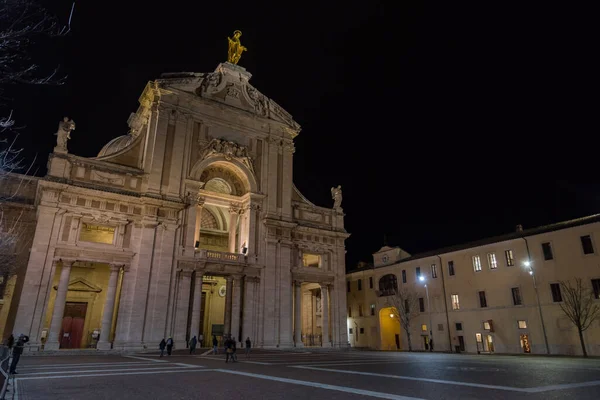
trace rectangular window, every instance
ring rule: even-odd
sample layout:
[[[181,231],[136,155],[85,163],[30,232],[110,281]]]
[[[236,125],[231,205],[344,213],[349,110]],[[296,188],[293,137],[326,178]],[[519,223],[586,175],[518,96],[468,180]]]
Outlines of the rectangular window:
[[[593,279],[591,280],[594,296],[595,299],[600,299],[600,279]]]
[[[99,225],[94,225],[86,223],[82,223],[79,236],[80,241],[90,242],[106,244],[113,244],[115,235],[115,227]]]
[[[320,268],[321,268],[321,255],[317,254],[305,253],[302,255],[302,259],[303,267]]]
[[[542,243],[542,247],[544,260],[551,260],[553,259],[553,255],[552,248],[550,242],[544,242],[546,243]]]
[[[520,290],[518,287],[514,287],[511,289],[512,293],[513,305],[522,305],[522,300],[520,292]]]
[[[431,267],[431,274],[432,278],[437,278],[437,268],[436,264],[432,264]]]
[[[375,304],[371,304],[370,307],[370,314],[371,316],[375,316]]]
[[[552,283],[551,285],[550,283],[553,302],[561,302],[562,300],[562,296],[561,291],[560,284],[556,283]]]
[[[527,324],[525,320],[518,320],[518,328],[521,329],[527,329]]]
[[[479,297],[480,307],[483,308],[487,307],[487,304],[485,291],[479,291],[478,293]]]
[[[462,323],[455,323],[455,327],[457,331],[462,331],[463,327],[462,329]]]
[[[448,264],[448,270],[449,276],[454,276],[455,274],[454,263],[453,261],[449,261]]]
[[[511,250],[507,250],[505,251],[506,265],[509,266],[514,266],[514,262],[513,251]]]
[[[373,277],[369,277],[369,288],[372,289],[373,289],[374,286],[373,281]]]
[[[472,257],[473,267],[475,272],[479,272],[482,270],[480,256],[478,255]]]
[[[350,307],[348,307],[348,317],[351,318],[352,316],[352,308]]]
[[[489,321],[484,321],[483,324],[483,329],[485,330],[489,330],[487,331],[491,330],[491,327]]]
[[[402,270],[402,282],[405,283],[407,282],[406,274],[406,270]]]
[[[487,256],[488,260],[488,264],[490,269],[497,269],[497,261],[495,253],[489,253]]]
[[[360,327],[362,328],[359,328],[360,332],[360,334],[364,334],[364,328]]]
[[[363,317],[363,309],[362,305],[359,305],[358,308],[359,313],[359,317]]]
[[[426,332],[427,330],[427,326],[426,324],[422,324],[421,328],[423,332]]]
[[[593,254],[594,252],[594,248],[592,240],[590,235],[580,236],[580,238],[584,255],[585,254]]]
[[[361,291],[362,289],[362,279],[358,279],[358,291]]]
[[[452,294],[451,297],[452,309],[455,310],[459,310],[460,308],[459,302],[459,298],[458,294]]]
[[[421,275],[421,271],[420,267],[416,267],[416,278],[419,279]]]
[[[419,306],[420,312],[425,312],[424,298],[419,298]]]
[[[443,331],[444,329],[444,325],[442,324],[438,324],[438,331]]]
[[[347,281],[347,291],[348,293],[351,292],[351,282],[349,281]]]
[[[353,333],[353,329],[351,328],[349,328],[349,334],[352,335]]]

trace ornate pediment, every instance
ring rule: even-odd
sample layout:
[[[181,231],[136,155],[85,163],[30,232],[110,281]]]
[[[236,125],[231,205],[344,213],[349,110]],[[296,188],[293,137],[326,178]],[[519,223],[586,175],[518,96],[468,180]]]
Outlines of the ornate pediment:
[[[69,283],[68,291],[89,292],[94,292],[98,293],[102,291],[102,289],[96,285],[82,278],[77,278]],[[58,285],[55,285],[54,288],[56,290],[58,289]]]
[[[187,72],[179,73],[163,74],[161,79],[157,81],[163,90],[171,88],[195,94],[200,97],[208,99],[250,112],[258,116],[280,122],[286,126],[291,137],[295,137],[300,132],[300,125],[294,121],[291,115],[275,102],[264,95],[248,82],[251,75],[245,68],[229,63],[221,63],[213,73],[191,73]]]

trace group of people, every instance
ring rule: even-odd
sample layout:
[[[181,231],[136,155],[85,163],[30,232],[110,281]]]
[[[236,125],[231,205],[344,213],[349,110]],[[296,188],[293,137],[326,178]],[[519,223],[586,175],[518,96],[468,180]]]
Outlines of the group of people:
[[[230,335],[224,335],[224,346],[226,357],[226,362],[229,362],[229,358],[233,362],[237,362],[237,347],[236,340]],[[169,357],[172,353],[174,343],[173,339],[170,335],[167,340],[162,339],[159,345],[160,353],[160,357],[164,357],[165,349]],[[195,335],[188,341],[189,354],[195,354],[197,345],[202,346],[203,336],[201,333],[199,341]],[[215,334],[213,336],[212,342],[213,346],[213,354],[218,354],[218,348],[219,342]],[[245,352],[246,358],[249,356],[251,347],[251,341],[248,336],[245,342]]]

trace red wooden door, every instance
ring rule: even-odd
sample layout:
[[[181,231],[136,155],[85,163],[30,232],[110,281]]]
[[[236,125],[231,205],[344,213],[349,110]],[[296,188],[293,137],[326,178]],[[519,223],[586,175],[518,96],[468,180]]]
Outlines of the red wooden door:
[[[76,303],[72,302],[70,303],[66,303],[65,308],[61,333],[61,344],[60,348],[71,349],[80,348],[84,333],[84,326],[87,309],[87,303]]]

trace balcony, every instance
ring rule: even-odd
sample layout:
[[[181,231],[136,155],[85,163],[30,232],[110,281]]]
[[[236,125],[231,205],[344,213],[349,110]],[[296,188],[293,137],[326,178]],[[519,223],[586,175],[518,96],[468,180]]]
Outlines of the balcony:
[[[247,258],[244,254],[238,253],[221,252],[219,251],[203,249],[196,249],[194,257],[205,260],[208,262],[215,262],[230,263],[243,264],[247,263]]]

